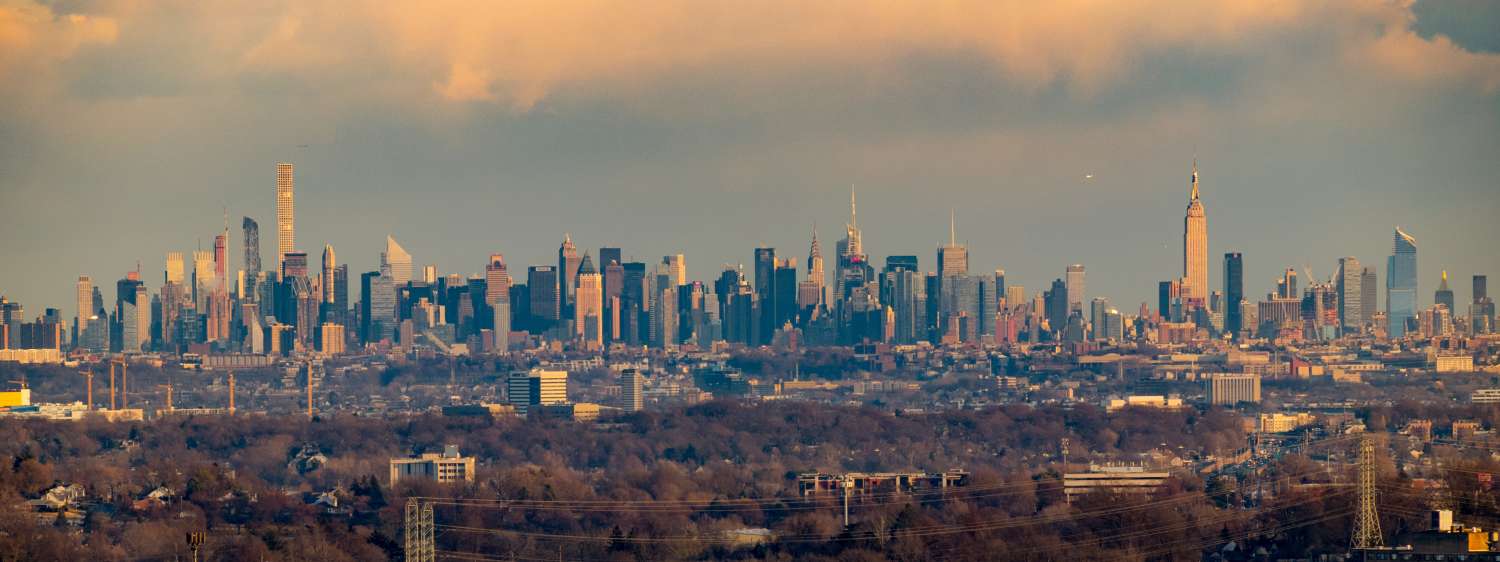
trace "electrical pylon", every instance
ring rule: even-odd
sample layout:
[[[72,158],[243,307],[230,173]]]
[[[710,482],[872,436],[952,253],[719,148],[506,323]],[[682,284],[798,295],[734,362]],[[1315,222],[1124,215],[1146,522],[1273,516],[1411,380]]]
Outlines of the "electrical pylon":
[[[436,562],[435,551],[433,511],[431,505],[421,505],[416,498],[409,498],[405,508],[404,531],[404,540],[405,560],[409,562]]]
[[[1376,484],[1374,441],[1367,435],[1361,439],[1358,475],[1358,503],[1352,538],[1352,548],[1358,549],[1382,548],[1383,543],[1376,503]]]

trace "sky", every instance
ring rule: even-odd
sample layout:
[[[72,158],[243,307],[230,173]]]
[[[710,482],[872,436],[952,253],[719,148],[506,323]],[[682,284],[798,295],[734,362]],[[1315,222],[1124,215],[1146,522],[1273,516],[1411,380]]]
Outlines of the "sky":
[[[843,233],[853,188],[866,248],[878,266],[888,254],[916,254],[930,271],[953,210],[975,274],[999,268],[1031,295],[1078,262],[1089,270],[1087,297],[1107,296],[1124,311],[1155,300],[1156,281],[1181,276],[1182,219],[1195,157],[1209,223],[1210,283],[1220,289],[1223,252],[1244,253],[1247,296],[1262,296],[1287,266],[1326,279],[1345,255],[1377,268],[1382,283],[1395,225],[1418,239],[1421,301],[1430,304],[1441,270],[1448,270],[1459,302],[1469,301],[1469,275],[1500,273],[1500,3],[1487,1],[1065,0],[1046,2],[992,0],[666,1],[381,2],[369,0],[157,0],[0,0],[0,294],[24,304],[30,317],[55,306],[71,319],[76,276],[90,274],[112,303],[114,281],[138,266],[153,290],[160,284],[166,252],[208,248],[229,214],[232,264],[240,264],[239,217],[260,221],[263,263],[273,264],[275,162],[296,164],[297,245],[315,260],[326,242],[353,273],[375,269],[387,233],[443,273],[481,273],[489,253],[501,252],[517,277],[530,265],[553,263],[565,232],[584,250],[616,245],[641,262],[683,252],[692,278],[708,280],[726,264],[752,263],[752,247],[766,245],[804,264],[815,223],[827,257]]]

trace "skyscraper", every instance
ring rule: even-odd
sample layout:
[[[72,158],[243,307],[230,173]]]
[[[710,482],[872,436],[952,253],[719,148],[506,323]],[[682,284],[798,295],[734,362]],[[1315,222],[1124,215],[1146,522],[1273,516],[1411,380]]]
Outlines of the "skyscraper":
[[[1495,331],[1496,313],[1494,301],[1487,295],[1487,275],[1474,275],[1472,281],[1472,291],[1471,322],[1473,326],[1473,332],[1477,334],[1485,334]]]
[[[571,240],[570,234],[565,233],[565,238],[558,250],[558,294],[561,308],[560,312],[567,317],[571,318],[572,308],[574,300],[572,292],[576,284],[576,278],[581,261],[575,245]]]
[[[673,282],[678,286],[686,285],[688,282],[684,255],[680,253],[662,257],[662,263],[666,265],[673,278]]]
[[[496,253],[490,255],[486,268],[486,292],[484,296],[485,303],[492,306],[509,299],[509,289],[511,282],[507,267],[504,262],[502,254]]]
[[[544,332],[554,327],[560,318],[560,296],[558,292],[558,270],[551,266],[530,266],[528,270],[527,284],[529,289],[530,309],[529,328],[534,333]]]
[[[1066,267],[1066,281],[1068,294],[1069,312],[1083,312],[1082,304],[1085,298],[1086,282],[1084,265],[1079,264],[1073,264]]]
[[[937,255],[938,268],[941,279],[956,276],[963,276],[968,274],[967,248],[956,243],[956,215],[950,212],[950,239],[947,245],[939,247]]]
[[[247,215],[242,221],[244,244],[243,268],[248,278],[254,278],[261,270],[261,261],[259,239],[258,223]]]
[[[1361,326],[1372,325],[1378,306],[1378,298],[1377,275],[1374,268],[1366,266],[1362,269],[1360,282],[1361,296],[1361,307],[1362,313]]]
[[[772,335],[777,327],[776,316],[777,310],[775,284],[776,256],[774,248],[763,247],[754,249],[754,285],[757,298],[758,312],[756,318],[757,323],[755,344],[766,345],[771,343]]]
[[[1341,326],[1345,334],[1358,334],[1361,330],[1364,317],[1362,298],[1363,297],[1362,282],[1363,270],[1358,260],[1352,256],[1339,259],[1339,269],[1336,281],[1336,288],[1338,296],[1338,312]]]
[[[1206,306],[1208,291],[1207,246],[1207,227],[1204,206],[1200,200],[1198,171],[1194,160],[1192,172],[1190,197],[1184,220],[1183,275],[1187,282],[1185,300],[1196,300],[1195,306]]]
[[[1226,300],[1225,313],[1225,330],[1235,338],[1239,338],[1239,332],[1244,328],[1242,315],[1244,298],[1243,287],[1243,260],[1240,252],[1229,252],[1224,255],[1224,292]]]
[[[1443,270],[1441,276],[1440,284],[1434,295],[1434,303],[1437,305],[1442,305],[1446,307],[1450,313],[1455,313],[1455,300],[1453,291],[1449,288],[1447,271]]]
[[[575,284],[575,304],[574,308],[575,336],[589,348],[601,348],[603,344],[603,329],[602,280],[589,255],[585,253],[581,260]]]
[[[857,224],[857,210],[854,190],[851,186],[850,211],[850,221],[846,225],[846,237],[837,243],[837,265],[835,273],[835,281],[833,302],[837,303],[842,300],[847,292],[846,286],[847,270],[851,269],[864,262],[865,258],[862,247],[862,235]]]
[[[89,319],[95,312],[91,306],[91,299],[93,288],[92,279],[86,275],[79,275],[76,285],[76,293],[77,315],[75,322],[75,343],[82,344],[78,341],[87,330]]]
[[[1393,251],[1387,262],[1387,308],[1388,334],[1392,339],[1403,337],[1407,331],[1407,324],[1416,317],[1417,285],[1417,248],[1415,238],[1403,231],[1400,227],[1396,227],[1393,237]]]
[[[295,250],[294,201],[294,172],[292,163],[281,162],[276,165],[276,199],[277,221],[277,261],[278,271],[281,271],[282,256]]]
[[[398,289],[407,285],[412,276],[412,256],[405,251],[403,247],[396,242],[392,236],[388,235],[386,249],[381,255],[381,263],[383,271],[388,268],[393,286]]]
[[[321,302],[326,303],[333,303],[335,299],[335,285],[334,274],[336,266],[334,248],[326,243],[322,255],[321,292]]]
[[[824,262],[817,234],[816,224],[814,226],[809,251],[807,281],[815,288],[816,300],[799,298],[799,307],[817,306],[823,304],[826,279],[824,271]],[[809,289],[809,293],[814,292]]]

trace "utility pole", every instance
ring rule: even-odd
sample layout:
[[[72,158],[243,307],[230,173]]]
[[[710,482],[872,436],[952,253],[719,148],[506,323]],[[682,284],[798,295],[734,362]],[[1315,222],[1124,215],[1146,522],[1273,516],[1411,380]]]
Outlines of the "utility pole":
[[[1383,543],[1376,503],[1376,479],[1374,463],[1374,443],[1371,437],[1367,435],[1362,438],[1360,445],[1358,484],[1358,504],[1352,537],[1352,548],[1357,549],[1370,549],[1383,547]]]
[[[405,541],[404,540],[405,559],[409,562],[436,562],[435,551],[433,510],[431,504],[423,505],[415,498],[409,498],[405,507],[404,529]]]
[[[118,406],[116,396],[116,381],[115,374],[116,376],[115,364],[112,360],[109,365],[110,367],[110,376],[109,380],[110,388],[110,410],[116,410]]]

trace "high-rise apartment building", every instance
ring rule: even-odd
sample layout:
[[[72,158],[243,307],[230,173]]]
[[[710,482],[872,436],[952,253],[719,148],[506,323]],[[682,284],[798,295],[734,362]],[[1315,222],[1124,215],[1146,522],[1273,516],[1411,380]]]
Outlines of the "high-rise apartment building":
[[[334,273],[337,265],[335,253],[333,247],[326,243],[322,255],[321,290],[321,302],[326,303],[333,303],[335,299],[335,286]]]
[[[1183,276],[1187,281],[1184,288],[1185,300],[1191,301],[1192,306],[1206,306],[1208,293],[1207,238],[1207,224],[1205,210],[1200,198],[1198,173],[1195,160],[1192,168],[1190,197],[1184,220],[1183,265]]]
[[[243,243],[243,268],[248,278],[254,278],[261,270],[261,261],[259,241],[259,233],[258,222],[247,216],[242,219]]]
[[[621,398],[620,409],[626,412],[642,411],[644,406],[643,393],[644,378],[636,369],[628,368],[622,371],[620,376]]]
[[[282,271],[281,262],[285,254],[295,251],[294,181],[294,169],[291,163],[282,162],[276,165],[276,201],[277,223],[277,261],[278,271]]]
[[[1393,250],[1387,261],[1387,309],[1388,337],[1395,339],[1402,338],[1407,332],[1408,324],[1415,321],[1417,306],[1417,248],[1416,239],[1397,226],[1393,236]]]
[[[1496,331],[1496,310],[1494,301],[1487,295],[1487,275],[1474,275],[1472,279],[1472,301],[1470,314],[1473,333],[1486,334]]]

